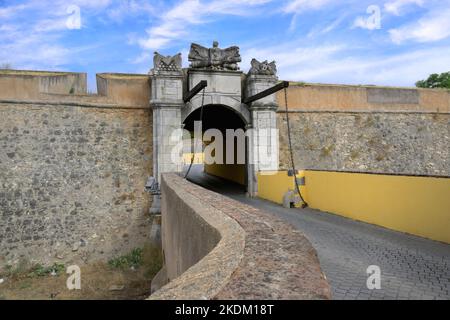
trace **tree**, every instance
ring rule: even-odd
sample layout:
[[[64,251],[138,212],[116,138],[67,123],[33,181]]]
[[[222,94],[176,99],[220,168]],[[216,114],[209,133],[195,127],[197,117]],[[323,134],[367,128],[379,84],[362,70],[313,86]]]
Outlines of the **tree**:
[[[436,74],[432,74],[427,78],[429,79],[419,81],[416,83],[416,87],[423,88],[445,88],[450,89],[450,72],[445,72],[447,73]]]

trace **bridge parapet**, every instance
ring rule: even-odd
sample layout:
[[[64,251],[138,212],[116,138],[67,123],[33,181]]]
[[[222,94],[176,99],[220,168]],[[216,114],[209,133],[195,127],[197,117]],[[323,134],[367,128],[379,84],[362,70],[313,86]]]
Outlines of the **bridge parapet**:
[[[329,286],[321,270],[316,252],[306,238],[299,232],[289,225],[260,210],[215,193],[187,181],[175,174],[162,174],[162,234],[165,263],[162,273],[157,278],[171,281],[153,294],[149,299],[330,299]]]

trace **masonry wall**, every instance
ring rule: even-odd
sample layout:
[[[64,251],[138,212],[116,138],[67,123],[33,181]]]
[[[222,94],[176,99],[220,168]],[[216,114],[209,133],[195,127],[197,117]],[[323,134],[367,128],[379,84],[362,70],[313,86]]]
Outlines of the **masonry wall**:
[[[43,102],[39,104],[23,101],[19,103],[0,103],[0,266],[37,262],[46,264],[56,261],[68,263],[72,261],[78,262],[107,258],[121,254],[148,241],[149,219],[148,212],[150,197],[144,191],[145,180],[152,173],[152,116],[149,108],[124,109],[119,106],[111,107],[76,105],[61,105]]]
[[[449,243],[450,225],[450,205],[447,200],[450,183],[450,91],[444,90],[299,84],[293,84],[288,91],[288,101],[294,159],[296,167],[305,178],[305,186],[301,187],[302,195],[310,207],[365,222],[435,240]],[[293,177],[288,177],[287,171],[274,173],[266,172],[259,175],[259,196],[281,204],[287,190],[295,190]],[[283,170],[291,167],[288,142],[284,95],[282,91],[278,96],[280,107],[278,114],[278,124],[280,132],[280,165]]]
[[[295,162],[298,169],[399,174],[404,175],[450,176],[450,156],[449,152],[450,138],[450,115],[449,111],[450,99],[449,90],[428,90],[316,85],[294,85],[288,89],[288,102],[290,113],[291,131]],[[280,131],[280,163],[282,170],[290,167],[288,147],[286,117],[284,111],[284,95],[280,92],[278,99],[280,106],[278,113],[278,124]]]

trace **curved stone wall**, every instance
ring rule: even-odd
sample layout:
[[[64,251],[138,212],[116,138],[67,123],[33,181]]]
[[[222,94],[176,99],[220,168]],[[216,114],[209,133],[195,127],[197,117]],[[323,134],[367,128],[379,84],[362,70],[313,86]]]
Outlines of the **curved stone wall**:
[[[330,299],[330,289],[320,267],[316,252],[306,238],[299,232],[289,225],[260,210],[215,193],[193,184],[174,174],[163,174],[162,179],[162,232],[165,261],[165,269],[170,282],[152,295],[149,299]]]
[[[212,299],[228,281],[232,274],[236,269],[243,257],[245,238],[245,232],[236,221],[202,200],[200,195],[196,191],[196,186],[174,174],[163,174],[161,187],[162,195],[162,235],[166,277],[170,282],[150,297],[154,299]]]

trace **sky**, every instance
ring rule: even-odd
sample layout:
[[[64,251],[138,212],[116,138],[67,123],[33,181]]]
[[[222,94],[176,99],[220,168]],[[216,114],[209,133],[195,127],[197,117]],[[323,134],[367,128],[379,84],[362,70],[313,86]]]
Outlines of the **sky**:
[[[242,59],[240,66],[243,71],[248,71],[251,59],[276,61],[280,79],[286,80],[323,83],[401,86],[413,86],[416,81],[426,78],[430,74],[450,71],[450,0],[246,0],[173,0],[169,1],[153,0],[28,0],[18,1],[0,0],[0,64],[10,64],[14,69],[88,72],[89,89],[95,92],[95,74],[105,72],[135,73],[146,74],[152,67],[154,51],[171,56],[181,51],[184,67],[188,66],[187,56],[192,41],[209,48],[216,39],[222,49],[234,45],[239,46]]]

